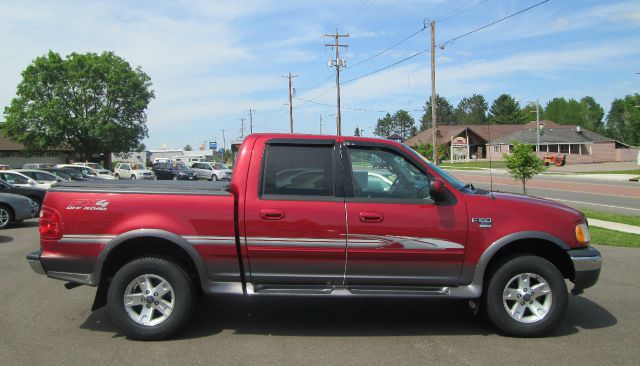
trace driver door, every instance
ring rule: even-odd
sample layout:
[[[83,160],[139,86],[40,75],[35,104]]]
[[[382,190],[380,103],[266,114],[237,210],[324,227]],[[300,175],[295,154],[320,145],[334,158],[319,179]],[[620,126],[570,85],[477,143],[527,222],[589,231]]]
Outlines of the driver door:
[[[447,201],[435,202],[428,197],[428,182],[433,178],[420,163],[414,161],[408,154],[381,146],[368,146],[349,143],[343,150],[346,175],[345,186],[351,185],[352,191],[346,199],[348,234],[347,247],[346,286],[449,286],[458,284],[467,241],[466,207],[463,202],[457,202],[453,193]]]

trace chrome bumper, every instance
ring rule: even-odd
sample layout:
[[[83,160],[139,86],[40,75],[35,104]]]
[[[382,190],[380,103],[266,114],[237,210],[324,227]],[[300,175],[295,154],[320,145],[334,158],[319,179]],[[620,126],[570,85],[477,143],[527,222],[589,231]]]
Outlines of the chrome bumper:
[[[573,282],[575,286],[572,290],[572,294],[581,294],[585,288],[592,287],[598,280],[602,264],[602,257],[599,251],[592,247],[588,247],[583,249],[569,250],[568,253],[572,261],[574,269],[574,275]]]
[[[41,253],[41,249],[38,250],[33,252],[29,254],[26,258],[30,266],[33,271],[39,274],[46,274],[46,272],[41,263],[40,258]]]

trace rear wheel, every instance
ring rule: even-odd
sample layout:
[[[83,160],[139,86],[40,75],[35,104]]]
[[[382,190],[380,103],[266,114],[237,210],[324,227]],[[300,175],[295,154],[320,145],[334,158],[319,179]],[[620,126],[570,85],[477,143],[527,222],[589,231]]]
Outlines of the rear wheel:
[[[216,174],[213,174],[211,178],[212,181],[218,181],[218,178]]]
[[[0,204],[0,229],[4,229],[8,227],[13,221],[13,214],[10,208],[4,204]]]
[[[560,271],[549,261],[541,257],[525,255],[511,258],[498,267],[489,280],[485,297],[485,307],[489,320],[497,327],[507,335],[519,337],[536,337],[544,335],[553,329],[562,319],[566,311],[568,299],[566,284]]]
[[[194,292],[192,282],[186,271],[180,266],[163,258],[147,257],[131,261],[118,270],[110,284],[108,292],[108,307],[114,321],[120,330],[129,337],[137,339],[150,340],[157,340],[169,337],[186,324],[191,314],[194,303]]]
[[[132,175],[131,178],[131,180],[136,180],[136,176],[134,175]]]
[[[116,179],[120,179],[119,173],[118,175],[116,172],[115,177]]]

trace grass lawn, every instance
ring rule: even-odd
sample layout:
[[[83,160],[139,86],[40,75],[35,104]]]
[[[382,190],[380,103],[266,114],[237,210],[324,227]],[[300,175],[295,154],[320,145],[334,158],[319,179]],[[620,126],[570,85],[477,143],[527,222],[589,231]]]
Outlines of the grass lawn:
[[[475,162],[475,161],[455,163],[450,163],[445,160],[441,163],[440,167],[447,169],[480,169],[489,168],[489,161],[481,161]],[[505,168],[505,161],[492,161],[491,166],[492,168],[496,168],[500,169]]]
[[[606,212],[589,210],[590,209],[579,209],[584,213],[587,218],[590,218],[602,220],[609,221],[631,225],[640,226],[640,216],[634,216],[618,214]]]
[[[596,227],[590,226],[589,230],[591,235],[591,243],[596,244],[626,247],[640,248],[640,235],[625,233],[617,231]]]

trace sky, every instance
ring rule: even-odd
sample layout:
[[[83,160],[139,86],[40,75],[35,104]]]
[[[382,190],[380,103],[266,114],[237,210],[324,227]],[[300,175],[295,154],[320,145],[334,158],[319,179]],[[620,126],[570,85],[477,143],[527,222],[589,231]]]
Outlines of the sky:
[[[249,131],[249,108],[253,110],[253,132],[289,132],[288,72],[298,76],[292,79],[295,95],[293,99],[294,133],[320,133],[334,134],[336,130],[336,107],[335,70],[326,64],[336,54],[327,44],[335,41],[322,35],[334,32],[350,35],[339,40],[349,47],[339,49],[348,67],[341,69],[342,135],[352,135],[357,127],[364,130],[364,136],[372,136],[377,119],[401,109],[409,111],[419,125],[425,103],[431,94],[430,52],[426,52],[402,62],[398,61],[430,48],[430,20],[435,20],[436,44],[445,46],[436,49],[436,90],[455,106],[464,97],[483,93],[489,104],[501,94],[508,93],[522,102],[539,100],[542,105],[555,96],[578,99],[590,94],[608,111],[612,100],[640,90],[640,1],[551,0],[528,11],[451,42],[447,41],[540,2],[540,0],[361,0],[287,1],[263,0],[168,1],[0,1],[0,111],[11,102],[24,69],[36,58],[51,50],[60,54],[112,51],[151,76],[155,98],[147,108],[149,136],[144,142],[148,149],[181,148],[188,144],[194,147],[213,140],[222,147],[224,130],[226,146],[241,136],[241,118],[245,118],[245,136]]]

